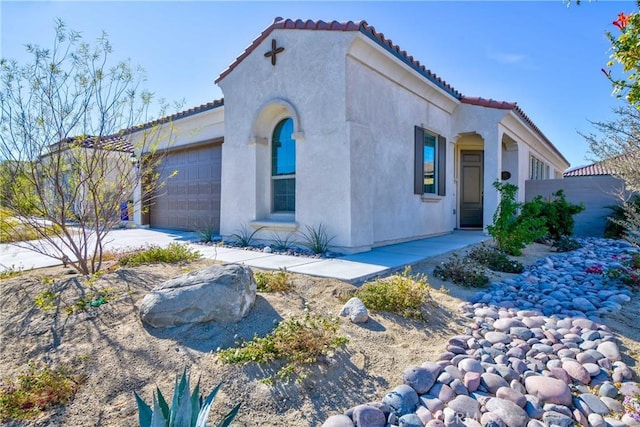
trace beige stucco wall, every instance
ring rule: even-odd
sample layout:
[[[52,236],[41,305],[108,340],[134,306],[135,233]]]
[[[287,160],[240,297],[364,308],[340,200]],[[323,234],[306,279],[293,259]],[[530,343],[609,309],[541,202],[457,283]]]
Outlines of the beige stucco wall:
[[[303,230],[305,226],[325,225],[329,234],[336,237],[332,244],[339,246],[351,246],[350,198],[350,147],[348,141],[349,130],[345,118],[345,54],[355,34],[351,32],[296,31],[276,30],[219,83],[225,97],[225,141],[222,150],[221,234],[227,236],[254,222],[254,226],[276,221],[283,221],[284,232],[293,231],[292,224]],[[294,217],[271,215],[270,139],[274,128],[281,119],[288,116],[294,117],[294,137],[296,141],[296,210]],[[263,54],[271,49],[272,38],[286,50],[277,56],[275,67]],[[266,238],[279,229],[272,224],[256,236]]]
[[[351,162],[351,218],[354,244],[363,245],[376,245],[448,232],[455,228],[455,190],[453,178],[454,153],[451,134],[452,112],[459,102],[436,86],[427,82],[364,37],[359,37],[353,42],[347,59],[346,76],[347,119],[350,126]],[[419,126],[447,138],[447,169],[446,196],[442,197],[435,196],[425,199],[413,192],[414,168],[414,126]]]

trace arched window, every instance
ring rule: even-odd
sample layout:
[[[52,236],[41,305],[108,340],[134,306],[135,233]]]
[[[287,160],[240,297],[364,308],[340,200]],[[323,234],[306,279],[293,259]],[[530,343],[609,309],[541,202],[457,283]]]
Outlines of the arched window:
[[[292,137],[293,131],[293,120],[289,117],[279,122],[274,130],[272,138],[272,170],[271,174],[272,180],[272,208],[273,212],[295,212],[295,188],[296,156],[295,141]]]

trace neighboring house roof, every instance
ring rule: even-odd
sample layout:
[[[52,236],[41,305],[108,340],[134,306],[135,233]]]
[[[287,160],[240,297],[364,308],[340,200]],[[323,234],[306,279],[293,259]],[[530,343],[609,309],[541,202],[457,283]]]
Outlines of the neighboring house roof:
[[[563,173],[563,177],[573,177],[592,176],[611,175],[613,170],[604,165],[604,162],[598,162],[593,164],[582,166],[577,167],[569,169]]]
[[[115,134],[101,137],[96,136],[78,137],[70,137],[53,144],[50,147],[51,151],[61,150],[65,150],[69,144],[78,144],[84,148],[91,148],[104,149],[110,151],[114,151],[130,153],[133,152],[133,146],[128,140],[119,134]]]
[[[119,132],[118,134],[112,135],[114,137],[131,134],[143,130],[150,128],[154,126],[170,122],[210,110],[224,106],[224,99],[222,98],[194,107],[169,115],[160,118],[146,123],[130,127]]]
[[[568,160],[564,157],[556,147],[515,102],[498,101],[491,99],[487,99],[479,97],[468,97],[464,96],[460,99],[462,103],[490,108],[508,110],[512,110],[544,140],[545,140],[556,154],[564,161],[568,164],[570,164]]]

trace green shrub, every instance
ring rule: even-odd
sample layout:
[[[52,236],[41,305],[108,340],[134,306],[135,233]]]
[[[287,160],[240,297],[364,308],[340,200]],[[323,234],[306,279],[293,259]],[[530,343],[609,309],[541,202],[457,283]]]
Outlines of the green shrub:
[[[257,286],[257,290],[260,292],[286,292],[292,290],[294,286],[289,273],[285,269],[281,269],[274,272],[255,272],[254,276]]]
[[[336,236],[329,237],[325,226],[322,223],[317,227],[306,226],[306,231],[300,233],[302,239],[300,243],[311,251],[316,254],[323,254],[327,252],[330,243]]]
[[[434,268],[434,275],[444,280],[448,280],[460,285],[474,287],[482,287],[488,284],[489,278],[486,273],[485,269],[476,262],[472,261],[468,258],[461,258],[458,254],[453,254],[449,259]]]
[[[510,273],[520,273],[524,271],[524,265],[518,261],[509,258],[505,253],[494,247],[486,246],[483,244],[472,249],[468,254],[469,258],[484,265],[491,270],[496,271]]]
[[[29,362],[26,372],[19,374],[17,380],[5,379],[0,387],[0,419],[5,420],[9,419],[20,420],[36,418],[44,412],[56,407],[67,405],[76,393],[83,379],[81,376],[73,376],[64,366],[54,370],[48,366],[38,367],[34,362]]]
[[[410,267],[406,267],[402,273],[385,279],[378,279],[372,282],[365,283],[355,294],[356,297],[360,298],[368,309],[376,311],[382,311],[396,313],[405,317],[417,319],[426,319],[427,312],[426,305],[431,299],[430,291],[432,289],[428,283],[427,278],[423,275],[419,275],[411,276],[411,271]]]
[[[527,215],[533,217],[544,218],[544,225],[547,230],[547,237],[552,240],[556,241],[563,237],[572,235],[575,223],[574,216],[582,211],[586,208],[582,203],[578,205],[567,202],[563,189],[558,189],[552,196],[550,200],[545,200],[539,195],[530,201],[524,204],[522,210],[522,215]]]
[[[17,276],[23,273],[23,269],[20,265],[20,267],[15,267],[15,265],[12,265],[2,271],[0,271],[0,280],[9,278]]]
[[[498,208],[493,217],[493,225],[487,226],[487,231],[494,239],[498,248],[509,255],[519,256],[527,245],[540,238],[546,235],[547,231],[545,225],[546,219],[539,216],[539,204],[533,203],[529,205],[527,213],[518,215],[518,210],[522,207],[521,203],[516,202],[516,194],[518,187],[512,184],[497,181],[492,184],[500,194],[500,200]]]
[[[218,354],[223,363],[250,363],[267,364],[279,360],[285,362],[284,366],[278,370],[274,377],[266,378],[265,382],[272,382],[276,379],[288,381],[295,375],[299,380],[305,378],[304,365],[316,362],[319,356],[326,355],[328,351],[338,348],[347,342],[347,338],[338,334],[338,318],[311,314],[307,312],[303,318],[294,317],[280,322],[273,332],[264,337],[255,337],[251,341],[243,343],[240,347],[221,350]]]
[[[173,263],[193,261],[200,259],[201,255],[199,251],[190,248],[188,245],[174,242],[164,248],[157,245],[152,245],[148,247],[120,257],[119,264],[122,266],[132,267],[144,264],[165,263]]]
[[[209,426],[207,420],[215,397],[220,388],[222,383],[218,384],[205,399],[199,392],[199,381],[191,394],[189,378],[185,369],[180,380],[176,378],[171,408],[168,404],[159,388],[156,388],[157,396],[153,393],[153,408],[149,405],[134,391],[134,395],[138,408],[140,427],[204,427]],[[239,411],[240,403],[229,412],[225,416],[216,426],[220,427],[229,426]]]
[[[635,226],[633,219],[634,218],[640,217],[640,196],[636,195],[627,202],[612,206],[608,206],[613,212],[607,219],[607,221],[604,233],[604,237],[611,238],[625,238],[625,226]]]
[[[576,250],[583,246],[576,240],[568,236],[564,236],[557,240],[552,243],[552,247],[558,252],[567,252],[571,251]]]

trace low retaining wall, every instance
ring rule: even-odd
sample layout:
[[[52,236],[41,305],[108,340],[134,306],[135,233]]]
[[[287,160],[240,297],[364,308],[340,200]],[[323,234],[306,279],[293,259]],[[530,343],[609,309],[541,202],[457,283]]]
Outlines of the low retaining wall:
[[[562,179],[544,180],[531,180],[525,182],[525,197],[527,201],[532,200],[535,196],[540,195],[547,198],[560,189],[564,190],[567,200],[572,203],[583,203],[586,209],[575,217],[574,235],[579,236],[590,236],[599,237],[603,235],[606,224],[606,218],[613,212],[606,207],[621,203],[617,195],[623,188],[622,181],[611,176],[604,175],[600,176],[570,177]]]

